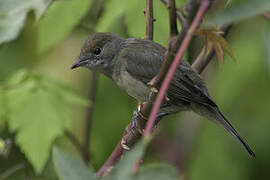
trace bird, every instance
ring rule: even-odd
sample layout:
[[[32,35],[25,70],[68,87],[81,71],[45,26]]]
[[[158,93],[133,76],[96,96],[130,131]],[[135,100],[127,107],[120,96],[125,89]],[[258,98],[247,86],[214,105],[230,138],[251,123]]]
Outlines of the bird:
[[[159,44],[151,40],[135,38],[123,38],[115,34],[106,32],[97,32],[90,36],[85,42],[81,49],[81,51],[77,61],[72,65],[71,70],[80,67],[85,67],[91,70],[103,73],[106,76],[116,83],[119,87],[123,89],[131,96],[139,102],[147,102],[149,99],[149,93],[152,91],[148,84],[158,73],[165,57],[166,48]],[[191,66],[187,61],[181,61],[168,88],[166,101],[162,106],[159,111],[158,117],[162,117],[168,115],[183,111],[188,111],[190,110],[206,118],[218,123],[226,129],[244,148],[248,152],[250,156],[255,157],[255,154],[249,146],[238,133],[232,125],[219,110],[218,106],[212,99],[209,94],[205,83],[201,77]]]

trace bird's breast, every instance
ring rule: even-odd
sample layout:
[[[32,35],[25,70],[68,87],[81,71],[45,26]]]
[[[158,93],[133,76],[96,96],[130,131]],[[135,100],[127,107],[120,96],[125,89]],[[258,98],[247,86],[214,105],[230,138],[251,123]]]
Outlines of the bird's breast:
[[[148,100],[149,95],[150,91],[149,87],[142,82],[136,79],[126,71],[122,69],[117,76],[113,76],[113,78],[117,85],[121,88],[125,90],[128,94],[136,99],[141,102],[144,102]]]

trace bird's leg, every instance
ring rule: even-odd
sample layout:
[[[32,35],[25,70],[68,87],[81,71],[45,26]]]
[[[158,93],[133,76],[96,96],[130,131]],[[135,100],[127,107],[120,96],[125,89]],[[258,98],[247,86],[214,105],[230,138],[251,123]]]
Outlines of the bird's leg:
[[[153,79],[152,77],[152,80],[146,84],[150,87],[151,93],[153,93],[158,94],[159,90],[155,87],[155,85],[157,82],[157,78],[156,75]],[[165,99],[167,103],[169,100],[169,99],[166,94]]]
[[[164,116],[168,115],[168,113],[162,112],[164,113],[159,113],[155,120],[155,122],[154,127],[158,126],[157,125]]]
[[[146,121],[147,123],[148,118],[144,117],[141,113],[141,110],[143,106],[146,103],[139,103],[138,108],[135,112],[134,110],[134,112],[131,125],[131,131],[133,131],[135,133],[137,131],[141,134],[143,134],[145,126]],[[166,113],[159,113],[155,121],[155,123],[153,127],[154,128],[155,128],[161,119],[166,115],[168,114]],[[137,121],[140,120],[140,122]]]
[[[133,115],[131,128],[134,132],[135,130],[139,131],[142,135],[143,133],[145,123],[147,120],[148,119],[141,114],[141,110],[144,104],[144,102],[141,103],[139,103],[138,108],[139,109],[135,110]],[[138,120],[141,119],[145,122],[143,123],[138,123]]]
[[[124,135],[121,141],[121,146],[126,150],[130,150],[131,146],[136,142],[133,140],[139,139],[143,133],[145,127],[146,121],[147,123],[147,118],[144,117],[140,112],[142,107],[144,103],[140,103],[138,106],[138,109],[134,111],[132,119],[132,121],[126,128],[125,134]]]

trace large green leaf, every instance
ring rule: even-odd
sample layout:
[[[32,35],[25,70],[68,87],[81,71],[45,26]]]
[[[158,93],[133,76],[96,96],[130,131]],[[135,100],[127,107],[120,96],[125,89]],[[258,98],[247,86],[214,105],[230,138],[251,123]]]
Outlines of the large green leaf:
[[[220,12],[212,18],[210,18],[203,24],[206,26],[221,25],[239,21],[250,17],[259,15],[270,11],[270,1],[268,0],[246,0],[235,6],[230,6],[227,8],[226,8]]]
[[[52,1],[53,0],[1,0],[0,3],[0,44],[10,41],[16,38],[20,32],[24,24],[26,18],[29,11],[34,10],[35,13],[37,18],[41,16]]]
[[[52,143],[58,136],[62,135],[65,130],[69,126],[70,112],[69,106],[66,104],[73,103],[84,105],[88,104],[81,98],[64,85],[61,83],[41,75],[32,74],[25,71],[19,71],[3,85],[5,97],[5,103],[9,112],[6,116],[10,131],[16,132],[16,142],[29,160],[37,173],[40,173],[48,159]]]
[[[177,171],[173,168],[167,165],[161,164],[148,165],[141,170],[135,175],[132,173],[132,169],[136,161],[141,157],[142,157],[145,150],[151,138],[145,139],[136,144],[134,148],[130,151],[126,152],[123,158],[116,166],[109,175],[103,179],[110,180],[146,180],[150,179],[163,180],[163,179],[170,180],[175,180],[179,179]],[[54,148],[53,154],[53,158],[56,170],[58,175],[61,180],[72,180],[76,179],[77,180],[96,179],[93,173],[86,167],[82,161],[68,154],[61,152],[58,148]]]
[[[38,40],[39,44],[38,51],[40,53],[42,53],[55,44],[67,36],[73,29],[76,25],[80,23],[81,18],[83,18],[87,12],[90,7],[92,0],[72,0],[70,1],[58,1],[54,2],[45,15],[41,20],[38,25]]]
[[[53,147],[53,159],[55,167],[57,173],[59,178],[62,180],[94,180],[96,179],[95,175],[83,162],[83,161],[76,157],[75,157],[71,154],[66,153],[55,147],[54,149]]]

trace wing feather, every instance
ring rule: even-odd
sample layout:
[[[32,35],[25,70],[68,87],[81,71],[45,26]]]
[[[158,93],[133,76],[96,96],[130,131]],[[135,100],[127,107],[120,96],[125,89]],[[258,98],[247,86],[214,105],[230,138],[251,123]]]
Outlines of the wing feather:
[[[123,56],[126,57],[126,61],[127,65],[126,70],[136,79],[141,81],[146,84],[158,73],[163,61],[164,56],[166,49],[158,44],[152,42],[152,41],[130,38],[132,39],[127,39],[124,45],[124,51]],[[204,83],[199,74],[194,71],[187,61],[182,61],[169,87],[167,94],[168,98],[174,103],[187,102],[197,103],[206,105],[217,106],[209,96],[206,88]],[[135,52],[140,50],[140,53]],[[132,60],[136,58],[136,61]]]

